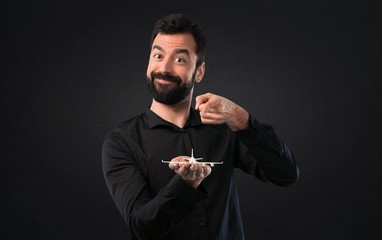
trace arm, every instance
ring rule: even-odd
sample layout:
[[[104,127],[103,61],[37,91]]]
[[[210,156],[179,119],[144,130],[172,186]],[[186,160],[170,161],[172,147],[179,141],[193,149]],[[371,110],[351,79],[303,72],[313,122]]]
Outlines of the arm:
[[[299,171],[295,160],[293,154],[284,143],[276,134],[272,126],[260,123],[256,120],[250,117],[249,120],[249,129],[239,131],[235,133],[239,140],[238,145],[238,152],[240,161],[236,161],[236,166],[242,169],[246,172],[255,176],[264,182],[269,181],[280,186],[287,186],[297,181],[299,175]],[[254,165],[253,157],[257,163]]]
[[[240,141],[237,144],[239,159],[234,165],[264,181],[268,180],[280,186],[286,186],[298,180],[299,172],[293,154],[283,142],[275,133],[272,127],[268,125],[261,124],[251,117],[246,110],[226,98],[209,93],[196,97],[196,105],[195,109],[200,111],[201,120],[205,124],[220,124],[225,123],[233,130]]]
[[[190,214],[196,206],[206,195],[202,186],[198,189],[190,188],[179,175],[175,175],[166,186],[164,186],[154,197],[150,190],[149,184],[143,172],[142,165],[135,157],[139,155],[133,142],[129,142],[127,138],[122,136],[117,132],[113,132],[107,136],[103,145],[102,156],[104,176],[110,193],[114,201],[134,236],[138,239],[162,239],[170,229],[177,223]]]

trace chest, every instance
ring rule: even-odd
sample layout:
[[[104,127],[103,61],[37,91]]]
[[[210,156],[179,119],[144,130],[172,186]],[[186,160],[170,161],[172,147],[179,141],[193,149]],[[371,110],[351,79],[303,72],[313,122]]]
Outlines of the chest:
[[[219,165],[214,167],[209,177],[205,179],[205,184],[215,184],[220,179],[230,175],[229,173],[232,169],[233,165],[235,148],[235,142],[233,136],[228,132],[221,128],[202,128],[200,129],[191,129],[179,131],[171,131],[167,129],[154,129],[145,133],[145,137],[140,140],[139,145],[144,155],[143,157],[139,158],[142,161],[143,171],[149,183],[152,193],[155,194],[169,182],[176,173],[169,168],[167,164],[163,164],[160,160],[170,160],[178,156],[191,156],[192,148],[194,152],[194,157],[202,157],[203,161],[224,162],[223,165]]]

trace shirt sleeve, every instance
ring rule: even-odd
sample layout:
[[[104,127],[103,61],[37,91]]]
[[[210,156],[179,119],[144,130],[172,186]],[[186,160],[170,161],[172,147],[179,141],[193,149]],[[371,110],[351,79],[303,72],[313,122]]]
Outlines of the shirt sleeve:
[[[239,160],[235,162],[235,166],[265,182],[268,181],[280,186],[287,186],[297,181],[300,173],[293,154],[285,144],[276,134],[272,126],[265,124],[261,124],[251,116],[249,117],[250,127],[246,130],[239,131],[235,133],[238,139],[237,145]]]
[[[164,186],[154,197],[150,190],[148,181],[142,171],[139,161],[136,159],[133,148],[126,138],[117,132],[112,132],[105,139],[102,150],[102,156],[103,170],[106,183],[110,193],[114,201],[135,238],[138,239],[160,239],[177,223],[189,215],[200,202],[207,197],[207,192],[202,183],[198,189],[191,188],[183,181],[179,175],[175,175],[166,186]]]

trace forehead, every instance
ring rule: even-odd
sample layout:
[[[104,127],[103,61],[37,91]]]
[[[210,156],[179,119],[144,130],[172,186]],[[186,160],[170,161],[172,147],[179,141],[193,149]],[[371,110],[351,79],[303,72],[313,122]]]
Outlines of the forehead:
[[[152,50],[154,46],[158,46],[165,50],[166,51],[170,51],[182,49],[186,49],[187,50],[191,53],[196,53],[196,43],[192,35],[187,33],[169,34],[158,33],[158,34],[155,38],[152,45]]]

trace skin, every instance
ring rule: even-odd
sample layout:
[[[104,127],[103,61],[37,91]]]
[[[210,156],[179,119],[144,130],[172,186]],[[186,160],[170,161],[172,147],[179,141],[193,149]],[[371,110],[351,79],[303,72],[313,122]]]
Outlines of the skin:
[[[205,71],[205,63],[196,69],[196,63],[197,59],[196,50],[196,43],[191,34],[175,34],[171,35],[159,33],[154,40],[152,46],[146,75],[150,76],[151,72],[167,72],[179,76],[183,82],[190,83],[195,72],[195,83],[199,83],[203,78]],[[195,109],[200,111],[201,120],[203,124],[221,124],[225,123],[234,131],[245,130],[248,126],[249,115],[247,111],[235,103],[223,97],[210,93],[206,93],[195,98],[196,104]],[[191,106],[193,93],[193,88],[189,95],[183,100],[173,105],[168,105],[157,102],[153,99],[150,109],[159,116],[165,120],[172,123],[178,127],[183,128],[189,116],[189,110]],[[208,165],[190,165],[188,162],[182,165],[169,163],[169,168],[173,170],[183,178],[183,179],[190,187],[197,188],[200,184],[211,172],[211,167]],[[175,83],[161,79],[153,80],[158,84],[165,84],[169,87],[176,87]],[[189,156],[179,156],[172,159],[171,162],[185,162],[184,158]]]

